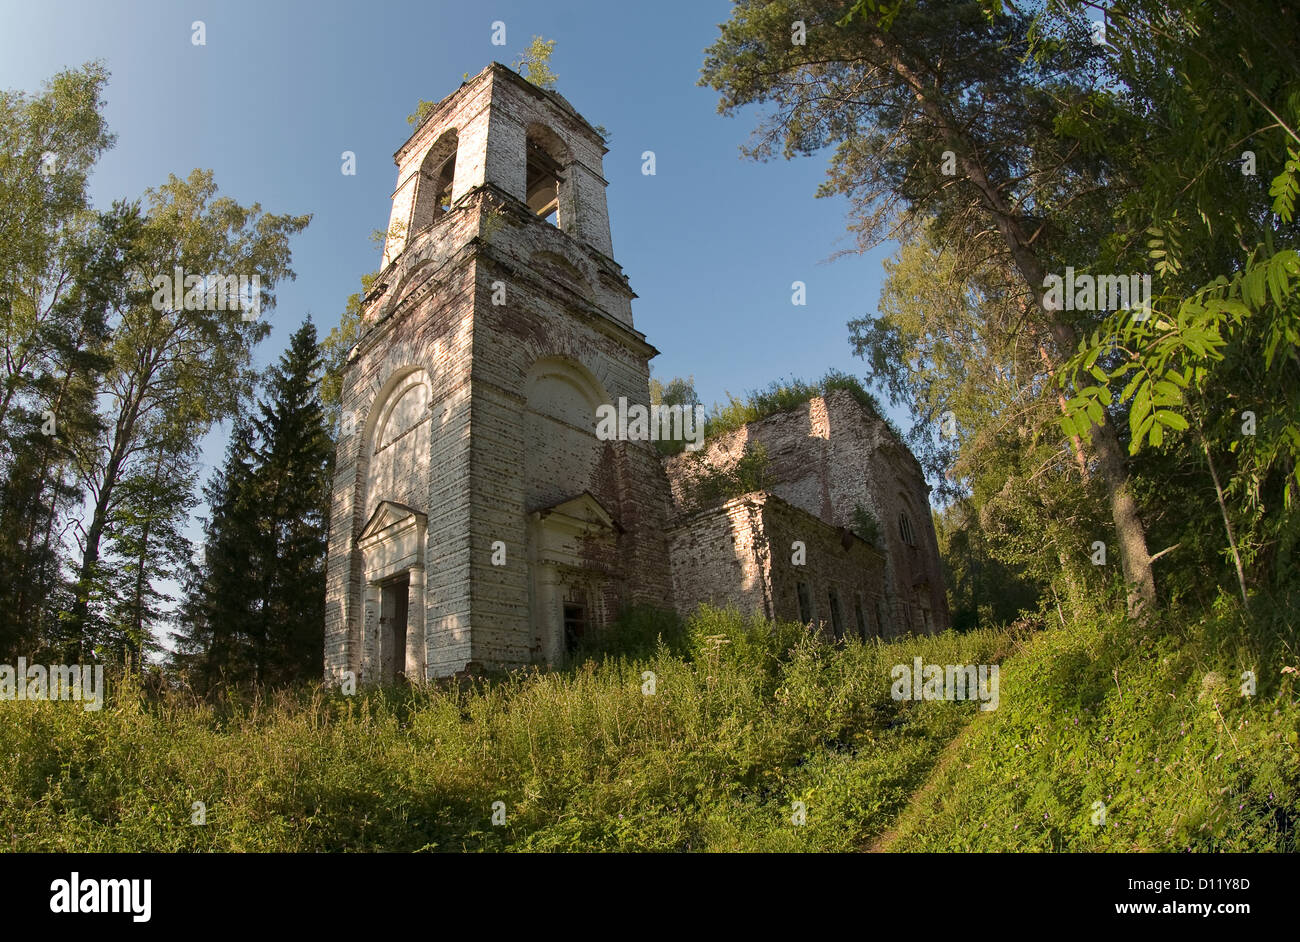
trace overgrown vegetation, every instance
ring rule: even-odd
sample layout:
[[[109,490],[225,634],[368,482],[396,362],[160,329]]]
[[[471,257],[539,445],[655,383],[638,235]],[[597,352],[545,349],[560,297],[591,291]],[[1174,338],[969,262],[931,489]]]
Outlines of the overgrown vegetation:
[[[848,9],[837,0],[739,0],[706,57],[702,82],[717,90],[722,113],[761,108],[748,157],[830,155],[822,195],[844,196],[857,250],[898,239],[877,310],[850,321],[851,344],[869,365],[870,382],[912,415],[908,440],[953,515],[946,525],[966,562],[968,612],[1008,594],[1046,593],[1068,613],[1088,596],[1096,565],[1116,574],[1134,617],[1184,600],[1208,607],[1226,585],[1250,608],[1253,598],[1295,586],[1300,538],[1300,263],[1294,202],[1300,190],[1300,53],[1282,38],[1300,32],[1298,11],[1261,0],[1224,5],[1183,0],[1056,0],[1028,5],[989,0],[859,0]],[[1150,284],[1150,296],[1095,297],[1090,286],[1063,304],[1058,288],[1064,275]],[[806,23],[806,44],[792,43],[789,23]]]
[[[895,702],[890,696],[890,668],[917,655],[938,663],[984,663],[1010,652],[1014,639],[998,631],[836,647],[811,638],[801,626],[748,621],[733,613],[705,610],[691,620],[682,639],[684,658],[663,647],[649,656],[612,655],[560,673],[529,671],[472,684],[375,691],[351,697],[297,688],[210,705],[181,690],[148,696],[132,680],[118,685],[102,712],[86,712],[76,703],[0,702],[0,749],[24,759],[0,767],[0,839],[11,850],[251,851],[468,850],[854,850],[879,833],[923,780],[940,750],[974,713],[973,704]],[[633,646],[673,626],[641,611]],[[795,800],[807,804],[807,825],[792,824]],[[490,823],[496,801],[505,802],[505,826]],[[206,825],[191,824],[195,801],[206,807]],[[643,694],[645,670],[655,673],[654,694]]]
[[[142,851],[593,850],[853,851],[884,841],[892,849],[1064,850],[1295,849],[1298,793],[1295,631],[1282,609],[1248,623],[1230,606],[1204,621],[1171,620],[1126,645],[1127,621],[1095,611],[1037,635],[993,629],[890,641],[827,643],[796,625],[750,621],[730,612],[703,610],[686,623],[642,608],[619,625],[633,656],[616,648],[567,672],[526,671],[464,684],[370,691],[351,697],[301,687],[205,703],[183,689],[146,694],[133,678],[119,683],[102,712],[86,712],[76,703],[0,702],[0,750],[24,760],[0,765],[0,838],[10,850]],[[998,710],[982,714],[972,702],[894,700],[891,669],[916,657],[928,664],[1003,664]],[[1255,697],[1240,696],[1240,675],[1249,669],[1260,678]],[[1092,824],[1095,800],[1107,805],[1106,826]],[[504,803],[505,824],[493,826],[494,801]],[[207,823],[192,823],[202,801]]]
[[[709,462],[704,451],[687,452],[686,466],[681,475],[682,505],[689,510],[698,510],[713,506],[744,494],[767,489],[771,486],[769,467],[770,461],[765,446],[760,442],[747,442],[741,457],[728,467],[718,467]]]
[[[540,36],[534,36],[528,45],[512,64],[513,68],[521,73],[527,80],[543,89],[554,90],[559,77],[550,69],[550,59],[554,51],[555,40],[547,40]],[[406,117],[407,124],[416,127],[436,108],[438,102],[421,99],[417,101],[416,109]],[[468,82],[471,77],[467,71],[463,76],[463,81]]]
[[[171,664],[188,669],[193,682],[204,687],[250,680],[271,683],[320,678],[323,672],[325,569],[334,447],[318,392],[323,361],[314,324],[308,319],[293,335],[279,362],[268,370],[265,393],[252,410],[236,419],[224,464],[215,471],[205,491],[208,507],[201,560],[190,564]]]
[[[770,416],[795,410],[814,398],[826,396],[838,390],[845,390],[870,413],[886,422],[897,437],[902,441],[902,434],[883,413],[877,400],[856,377],[831,368],[819,381],[807,382],[797,378],[773,381],[762,390],[753,390],[738,398],[727,392],[727,404],[715,403],[705,414],[704,439],[714,438]],[[654,378],[650,384],[651,404],[680,405],[686,409],[702,404],[694,388],[694,378],[675,377],[665,384]],[[685,440],[656,441],[656,447],[665,457],[685,451]]]
[[[267,335],[277,285],[294,276],[290,243],[309,223],[309,215],[271,215],[255,202],[245,205],[220,192],[211,171],[196,169],[98,213],[90,208],[86,179],[112,140],[102,116],[108,74],[98,62],[54,75],[37,94],[0,93],[0,309],[6,313],[0,326],[0,655],[114,661],[158,650],[157,635],[167,622],[173,600],[166,587],[180,579],[192,550],[183,532],[195,498],[200,442],[215,423],[235,418],[259,378],[252,365],[254,346]]]
[[[868,508],[860,504],[856,504],[852,515],[851,526],[852,531],[866,542],[877,548],[883,548],[881,526],[875,514]]]
[[[522,74],[528,81],[542,89],[553,90],[558,82],[558,77],[550,67],[550,59],[553,54],[556,41],[534,35],[528,46],[514,62],[513,67]]]
[[[798,378],[774,381],[762,390],[753,390],[740,399],[728,394],[728,402],[724,405],[715,403],[707,417],[707,437],[716,437],[772,415],[795,410],[814,398],[828,395],[837,390],[847,391],[869,412],[879,417],[884,417],[876,399],[856,377],[832,369],[817,381],[806,382]]]
[[[1175,609],[1134,637],[1131,621],[1103,610],[1072,620],[1068,630],[1045,631],[1003,666],[1000,708],[977,719],[884,849],[963,851],[1297,851],[1300,810],[1300,708],[1297,704],[1296,597],[1255,601],[1256,615],[1249,618],[1228,597],[1206,617]]]

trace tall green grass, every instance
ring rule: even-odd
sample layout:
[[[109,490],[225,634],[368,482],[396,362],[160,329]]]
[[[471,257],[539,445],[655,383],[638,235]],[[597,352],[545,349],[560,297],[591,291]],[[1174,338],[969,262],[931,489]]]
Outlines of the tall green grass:
[[[1123,617],[1098,612],[1063,630],[1045,632],[1003,668],[1000,709],[977,719],[925,794],[905,816],[887,850],[1296,851],[1300,815],[1300,769],[1296,600],[1253,599],[1254,615],[1246,619],[1233,603],[1204,616],[1175,611],[1140,629]],[[1243,695],[1247,670],[1257,679],[1254,696]]]
[[[684,624],[641,610],[626,618],[622,653],[609,647],[577,668],[344,696],[318,689],[269,692],[210,705],[180,691],[146,694],[136,684],[118,684],[99,713],[74,703],[0,702],[0,849],[89,851],[364,851],[368,850],[849,851],[876,845],[897,850],[1295,850],[1300,804],[1295,607],[1260,603],[1249,620],[1230,606],[1202,617],[1174,612],[1144,627],[1104,612],[1082,613],[1068,626],[1038,633],[994,630],[838,646],[808,636],[799,625],[774,625],[707,608]],[[981,714],[971,702],[894,701],[890,669],[917,656],[929,664],[1002,664],[998,710]],[[1241,696],[1241,674],[1255,671],[1256,695]],[[206,824],[191,824],[194,802],[206,805]],[[492,824],[495,802],[504,803],[505,824]],[[1105,825],[1094,823],[1098,800],[1106,806]],[[644,694],[646,672],[654,673],[654,694]]]
[[[800,626],[749,621],[731,612],[705,610],[647,656],[608,655],[563,672],[528,671],[472,683],[364,692],[352,697],[317,690],[282,692],[211,706],[176,692],[152,696],[120,683],[100,712],[86,712],[76,703],[0,702],[0,842],[10,850],[151,851],[531,850],[850,850],[864,846],[890,822],[925,777],[943,746],[975,713],[972,704],[896,702],[890,698],[890,667],[918,655],[937,663],[986,663],[1012,649],[1008,635],[989,632],[837,647],[807,636]],[[632,636],[644,649],[655,623],[643,612]],[[194,802],[206,805],[206,824],[191,824]],[[494,802],[504,802],[505,825],[492,824]],[[792,823],[797,800],[806,806],[806,824]],[[654,695],[643,694],[646,671],[654,673]]]

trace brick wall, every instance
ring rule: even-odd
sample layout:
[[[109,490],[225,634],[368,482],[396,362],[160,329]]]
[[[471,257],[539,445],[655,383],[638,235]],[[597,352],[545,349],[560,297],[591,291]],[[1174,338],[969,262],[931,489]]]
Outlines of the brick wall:
[[[865,633],[871,637],[880,633],[874,614],[876,602],[885,599],[884,555],[859,539],[766,492],[754,492],[684,517],[669,532],[674,597],[679,613],[689,616],[702,602],[718,607],[733,607],[750,615],[789,621],[805,621],[800,610],[798,587],[803,582],[811,605],[807,620],[832,635],[831,594],[837,595],[841,611],[841,633],[858,635],[857,602],[862,602]],[[795,542],[803,544],[797,556]]]
[[[884,421],[867,410],[847,391],[837,391],[824,398],[818,397],[789,412],[776,414],[709,441],[701,452],[708,464],[718,468],[732,467],[750,443],[761,443],[768,455],[772,494],[834,526],[852,527],[855,505],[870,510],[880,525],[886,575],[885,593],[887,633],[925,630],[922,609],[930,611],[930,630],[940,630],[950,624],[935,535],[929,510],[928,489],[919,464]],[[677,514],[685,511],[691,458],[681,454],[665,462]],[[899,513],[908,513],[916,546],[906,544],[899,528]]]

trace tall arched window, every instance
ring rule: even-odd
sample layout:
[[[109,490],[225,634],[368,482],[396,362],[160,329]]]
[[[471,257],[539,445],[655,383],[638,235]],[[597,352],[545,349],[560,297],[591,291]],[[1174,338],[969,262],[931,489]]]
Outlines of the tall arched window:
[[[450,209],[453,191],[458,139],[456,129],[448,129],[427,152],[420,169],[411,224],[411,235],[415,234],[432,225]]]
[[[567,183],[565,170],[569,161],[568,151],[563,142],[553,131],[543,125],[535,124],[529,126],[526,136],[526,202],[532,211],[558,227],[565,228],[569,221],[563,217],[562,198]]]

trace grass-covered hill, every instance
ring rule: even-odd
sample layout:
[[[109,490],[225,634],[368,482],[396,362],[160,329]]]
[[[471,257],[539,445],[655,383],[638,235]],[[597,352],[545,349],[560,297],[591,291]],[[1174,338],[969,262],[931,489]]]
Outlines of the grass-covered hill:
[[[621,625],[625,654],[599,653],[578,668],[350,696],[303,688],[208,704],[184,692],[145,693],[137,684],[118,684],[101,712],[74,703],[0,702],[0,843],[9,850],[289,851],[438,850],[768,851],[941,850],[1294,850],[1300,805],[1294,631],[1279,614],[1245,621],[1231,611],[1178,625],[1176,616],[1140,631],[1123,619],[1090,614],[1063,628],[991,631],[836,646],[808,638],[800,627],[747,621],[734,613],[704,610],[683,626],[649,612],[634,613]],[[998,710],[981,713],[972,702],[893,700],[890,669],[918,656],[927,664],[1001,664]],[[1255,696],[1241,696],[1240,677],[1248,669],[1258,677]],[[1105,825],[1097,823],[1096,801],[1106,806]]]

